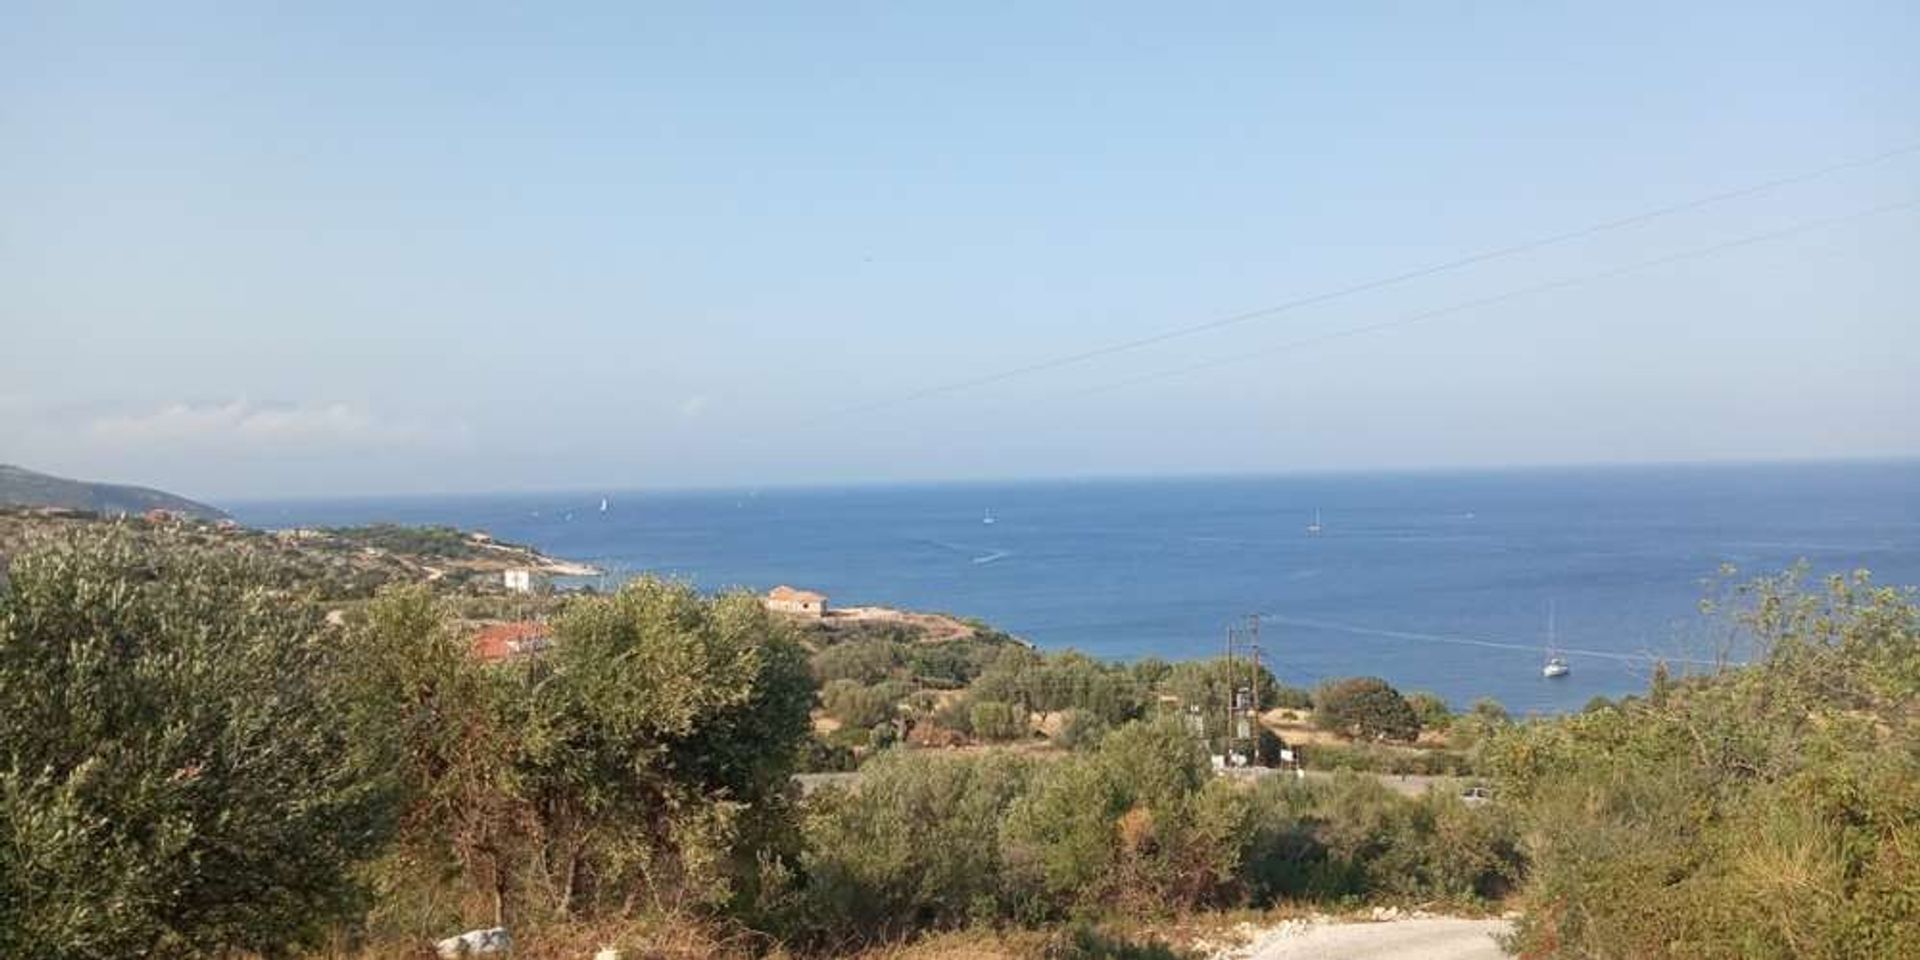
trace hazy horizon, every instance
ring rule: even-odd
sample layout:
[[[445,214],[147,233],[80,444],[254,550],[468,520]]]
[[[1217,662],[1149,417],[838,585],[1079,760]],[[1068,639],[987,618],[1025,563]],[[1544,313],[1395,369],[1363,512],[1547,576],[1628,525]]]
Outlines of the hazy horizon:
[[[511,488],[449,488],[432,490],[206,495],[190,491],[164,490],[218,506],[303,501],[310,502],[509,498],[577,497],[590,504],[596,498],[641,495],[658,496],[782,492],[829,492],[923,488],[982,488],[1061,485],[1146,484],[1150,483],[1282,481],[1316,479],[1403,479],[1425,475],[1449,479],[1537,474],[1576,474],[1611,471],[1760,470],[1920,466],[1920,456],[1817,458],[1515,463],[1468,466],[1386,466],[1364,469],[1340,468],[1228,472],[1060,474],[1013,476],[927,477],[869,480],[786,481],[757,484],[669,485],[572,484],[561,486]],[[145,486],[138,478],[74,477],[82,481]]]
[[[554,14],[466,4],[403,11],[353,2],[297,12],[23,4],[0,44],[0,410],[0,461],[65,476],[153,486],[204,499],[1373,472],[1641,464],[1910,459],[1919,456],[1920,215],[1920,23],[1898,2],[1799,7],[1716,2],[1689,6],[1269,9],[1106,4],[1014,11],[920,7],[795,11],[775,4],[671,11],[592,3]]]

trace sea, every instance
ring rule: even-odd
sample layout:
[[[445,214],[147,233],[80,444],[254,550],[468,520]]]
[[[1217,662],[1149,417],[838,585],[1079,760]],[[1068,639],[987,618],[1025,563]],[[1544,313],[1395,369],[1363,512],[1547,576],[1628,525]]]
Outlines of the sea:
[[[242,523],[271,528],[395,522],[473,528],[608,570],[605,585],[642,573],[685,579],[706,590],[764,590],[784,583],[829,594],[831,605],[882,605],[976,617],[1047,650],[1072,649],[1115,660],[1218,656],[1230,628],[1246,631],[1256,615],[1263,659],[1285,683],[1306,686],[1334,677],[1376,674],[1404,691],[1432,690],[1458,708],[1486,696],[1521,714],[1577,711],[1593,697],[1643,692],[1656,660],[1687,673],[1751,655],[1722,614],[1703,614],[1702,601],[1729,597],[1734,584],[1803,563],[1813,575],[1865,569],[1880,583],[1920,585],[1920,461],[1560,469],[673,491],[607,489],[562,493],[260,501],[224,504]],[[1563,679],[1541,676],[1549,642],[1572,666]]]

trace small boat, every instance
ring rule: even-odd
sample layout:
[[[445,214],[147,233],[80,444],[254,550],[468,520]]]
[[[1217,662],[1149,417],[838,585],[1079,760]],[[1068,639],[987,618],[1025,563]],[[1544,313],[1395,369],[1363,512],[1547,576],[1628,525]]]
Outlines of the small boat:
[[[1320,510],[1316,508],[1313,521],[1305,527],[1307,535],[1316,535],[1321,534],[1324,528],[1322,523]]]
[[[604,497],[600,500],[599,511],[603,513],[607,512],[609,508],[609,501]]]
[[[1570,666],[1565,658],[1554,653],[1555,637],[1555,627],[1554,606],[1549,603],[1547,658],[1542,669],[1542,676],[1547,679],[1565,678],[1570,672]]]
[[[992,525],[996,523],[995,519],[992,515],[990,509],[985,512],[982,521],[983,525]]]

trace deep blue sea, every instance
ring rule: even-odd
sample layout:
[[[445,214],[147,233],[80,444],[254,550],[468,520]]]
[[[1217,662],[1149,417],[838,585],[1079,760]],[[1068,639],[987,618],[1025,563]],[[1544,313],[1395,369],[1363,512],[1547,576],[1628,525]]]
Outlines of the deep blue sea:
[[[1283,681],[1305,685],[1330,676],[1376,674],[1404,689],[1432,689],[1458,706],[1491,695],[1519,713],[1575,710],[1597,693],[1614,696],[1644,689],[1652,657],[1710,657],[1716,629],[1697,612],[1708,583],[1724,563],[1750,576],[1806,560],[1815,572],[1867,568],[1882,582],[1920,585],[1920,462],[1546,469],[1472,473],[1422,473],[679,492],[597,491],[553,494],[256,502],[226,505],[245,524],[275,527],[395,522],[453,524],[628,574],[647,571],[690,579],[702,588],[800,586],[828,593],[834,605],[879,604],[976,616],[1049,649],[1075,648],[1107,658],[1214,656],[1229,622],[1260,612],[1268,658]],[[1540,672],[1550,606],[1572,674],[1550,682]],[[1318,510],[1323,531],[1306,532]]]

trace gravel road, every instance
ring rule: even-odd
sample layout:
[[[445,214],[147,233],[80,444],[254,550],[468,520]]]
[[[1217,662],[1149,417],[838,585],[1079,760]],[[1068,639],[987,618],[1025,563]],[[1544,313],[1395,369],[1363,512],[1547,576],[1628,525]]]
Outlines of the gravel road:
[[[1498,919],[1470,919],[1435,917],[1388,921],[1342,923],[1293,921],[1257,932],[1247,945],[1215,954],[1216,960],[1506,960],[1507,955],[1493,938],[1509,931],[1509,922]]]

